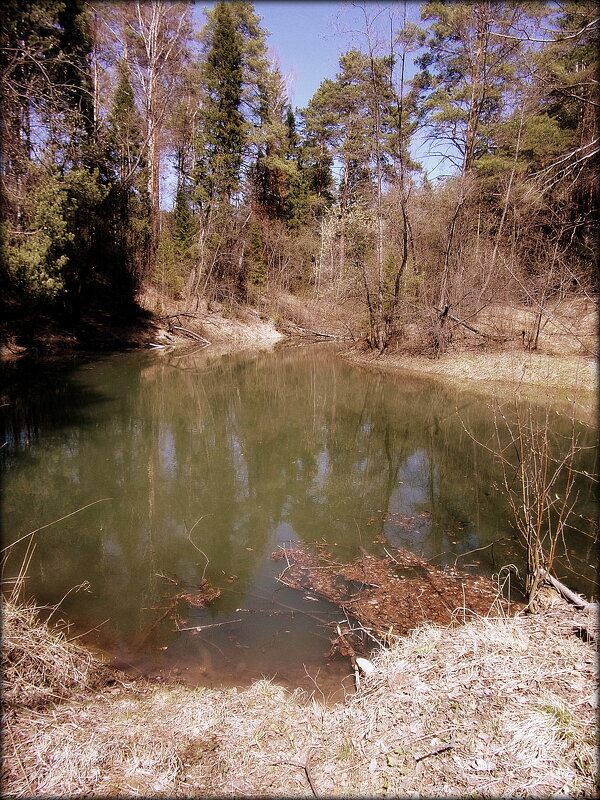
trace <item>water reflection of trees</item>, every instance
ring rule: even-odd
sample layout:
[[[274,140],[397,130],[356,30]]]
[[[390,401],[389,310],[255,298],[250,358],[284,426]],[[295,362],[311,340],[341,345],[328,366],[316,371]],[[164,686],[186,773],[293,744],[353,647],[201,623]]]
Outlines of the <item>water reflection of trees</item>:
[[[85,577],[92,585],[93,594],[74,600],[69,615],[84,607],[96,620],[119,614],[119,635],[129,640],[152,620],[151,608],[159,605],[167,583],[157,573],[173,574],[185,585],[196,585],[204,574],[224,591],[212,613],[228,614],[241,604],[282,531],[291,532],[308,543],[326,540],[344,559],[356,556],[361,546],[370,549],[377,535],[431,558],[446,553],[446,561],[508,533],[505,503],[493,487],[496,475],[492,456],[474,443],[462,424],[481,441],[492,440],[491,414],[479,399],[432,382],[359,371],[335,357],[332,351],[294,348],[275,354],[227,356],[209,361],[206,356],[149,358],[135,354],[100,360],[77,375],[78,393],[104,399],[87,410],[85,425],[77,417],[77,402],[63,410],[73,421],[46,433],[43,440],[17,457],[7,473],[4,527],[10,539],[99,498],[112,498],[62,522],[39,537],[35,565],[42,600],[54,601]],[[396,519],[416,517],[413,525],[397,524]]]

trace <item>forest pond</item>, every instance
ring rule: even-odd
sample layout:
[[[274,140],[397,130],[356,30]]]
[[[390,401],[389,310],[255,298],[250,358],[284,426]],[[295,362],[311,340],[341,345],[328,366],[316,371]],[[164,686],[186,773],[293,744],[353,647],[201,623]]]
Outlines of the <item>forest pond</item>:
[[[345,363],[331,345],[286,346],[264,351],[219,355],[208,349],[191,352],[134,352],[15,368],[2,389],[2,518],[3,548],[34,530],[35,549],[27,571],[27,591],[41,606],[61,603],[59,615],[71,623],[70,634],[109,655],[114,662],[152,676],[173,675],[190,684],[243,686],[265,675],[289,686],[333,688],[351,671],[343,657],[329,657],[332,622],[341,616],[336,606],[276,581],[286,563],[276,556],[284,547],[320,545],[346,562],[362,552],[380,554],[383,547],[402,547],[439,565],[458,565],[482,575],[496,575],[510,564],[513,594],[518,586],[523,554],[514,538],[494,456],[475,441],[493,442],[492,401],[424,377],[385,375]],[[583,533],[572,531],[557,573],[575,590],[594,593],[595,552],[585,519],[596,519],[595,493],[582,479],[576,510]],[[594,472],[596,431],[581,426],[582,443],[590,445],[579,467]],[[4,576],[18,573],[29,536],[11,550]],[[556,413],[553,435],[569,437],[571,421]],[[202,584],[215,591],[209,602],[193,602]],[[175,608],[178,595],[189,599]]]

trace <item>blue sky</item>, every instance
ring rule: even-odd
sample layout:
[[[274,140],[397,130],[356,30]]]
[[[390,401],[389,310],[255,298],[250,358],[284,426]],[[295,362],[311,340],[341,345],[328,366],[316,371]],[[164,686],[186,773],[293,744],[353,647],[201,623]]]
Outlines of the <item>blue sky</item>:
[[[381,2],[377,0],[368,0],[364,3],[328,0],[255,0],[253,4],[256,12],[261,18],[261,25],[268,33],[267,44],[270,56],[279,66],[287,86],[289,99],[293,108],[304,108],[325,78],[334,79],[339,67],[339,56],[352,47],[366,49],[365,28],[365,11],[374,28],[374,41],[378,35],[384,52],[389,52],[390,30],[394,33],[402,27],[405,10],[407,21],[420,24],[420,3],[416,0]],[[421,162],[432,180],[443,172],[443,160],[426,157],[427,145],[422,139],[416,138],[411,149],[414,157]],[[204,22],[203,8],[212,7],[215,3],[196,0],[194,15],[199,28]],[[405,77],[410,79],[416,70],[409,55],[405,70]]]
[[[346,32],[351,23],[350,16],[356,15],[350,4],[315,0],[305,2],[299,1],[266,0],[254,3],[256,11],[263,19],[261,25],[271,33],[268,40],[271,55],[275,57],[286,80],[291,103],[295,107],[305,107],[324,79],[334,77],[338,69],[339,56],[352,45],[351,35]]]
[[[382,52],[389,52],[390,28],[394,33],[402,26],[405,9],[407,21],[420,24],[420,3],[415,0],[383,2],[369,0],[364,4],[327,0],[257,0],[254,4],[255,10],[262,18],[261,26],[270,33],[267,43],[272,57],[277,61],[286,80],[291,105],[296,108],[304,108],[325,78],[334,78],[339,67],[339,56],[353,46],[365,50],[365,10],[374,27],[374,41],[379,35]],[[417,135],[411,148],[414,157],[422,163],[430,178],[434,179],[445,172],[447,168],[443,158],[427,156],[428,144]],[[405,69],[405,78],[411,78],[416,70],[409,54]]]
[[[358,32],[364,27],[364,14],[360,6],[352,2],[335,2],[328,0],[258,0],[253,7],[262,19],[261,26],[270,33],[267,42],[271,55],[278,62],[287,84],[290,102],[294,108],[304,108],[325,78],[334,78],[338,68],[339,55],[352,47],[364,45],[364,35]],[[364,4],[369,17],[373,18],[379,13],[378,24],[389,38],[389,9],[395,16],[391,24],[394,31],[401,26],[404,4],[398,0],[386,3],[370,0]],[[420,3],[408,0],[406,7],[408,21],[418,22]],[[198,7],[197,18],[200,23],[204,18]],[[213,3],[201,4],[210,7]]]

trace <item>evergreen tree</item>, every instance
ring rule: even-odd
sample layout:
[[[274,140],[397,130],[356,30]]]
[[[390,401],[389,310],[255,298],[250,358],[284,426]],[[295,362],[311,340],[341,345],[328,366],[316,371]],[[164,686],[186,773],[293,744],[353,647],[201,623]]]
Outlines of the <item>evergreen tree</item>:
[[[221,0],[216,5],[210,18],[209,37],[206,43],[206,55],[203,70],[204,100],[200,115],[200,128],[197,140],[196,199],[202,206],[221,202],[230,203],[240,188],[242,159],[248,136],[248,126],[241,109],[243,76],[242,36],[238,28],[229,2]]]
[[[262,87],[261,118],[261,137],[257,151],[257,156],[253,171],[253,188],[255,203],[268,218],[281,220],[290,225],[297,224],[301,204],[300,173],[294,115],[288,103],[284,83],[278,68],[273,68],[268,73]]]
[[[516,58],[521,49],[521,42],[513,34],[524,14],[520,4],[493,2],[488,1],[475,4],[434,2],[425,3],[421,9],[421,19],[429,23],[429,36],[422,35],[426,52],[416,60],[422,71],[415,76],[413,84],[417,92],[424,122],[428,125],[437,142],[445,141],[447,158],[464,174],[470,171],[475,161],[488,151],[488,133],[490,126],[501,121],[505,96],[515,78],[517,66]]]
[[[174,228],[173,237],[175,245],[175,250],[181,266],[190,268],[189,267],[193,257],[194,244],[197,232],[195,223],[191,209],[190,197],[184,186],[180,185],[177,191],[173,214],[174,222]]]
[[[203,32],[202,105],[198,112],[195,154],[195,167],[193,171],[194,204],[202,210],[199,234],[198,273],[192,282],[199,287],[199,275],[207,271],[219,295],[232,298],[244,293],[247,240],[245,202],[250,202],[251,187],[248,180],[261,147],[263,132],[262,101],[265,95],[268,67],[266,56],[265,36],[251,3],[242,0],[220,1],[207,14],[207,23]]]
[[[1,165],[3,232],[2,251],[5,273],[25,296],[35,298],[37,302],[62,300],[63,305],[72,307],[86,281],[84,271],[90,269],[88,259],[94,252],[101,222],[101,207],[106,193],[97,165],[97,149],[93,134],[89,68],[90,39],[85,4],[79,0],[70,3],[30,1],[24,4],[7,3],[3,10],[0,27],[0,63],[2,70],[2,152]],[[32,146],[34,137],[38,144],[37,151]]]

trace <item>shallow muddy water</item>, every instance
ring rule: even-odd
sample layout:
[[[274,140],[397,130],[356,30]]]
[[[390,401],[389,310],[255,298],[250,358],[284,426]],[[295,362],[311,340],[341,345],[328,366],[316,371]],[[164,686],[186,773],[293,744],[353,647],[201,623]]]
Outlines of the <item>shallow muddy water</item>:
[[[3,548],[36,528],[34,553],[27,572],[27,590],[40,605],[61,602],[61,615],[72,623],[73,636],[89,631],[81,640],[108,653],[117,663],[154,675],[173,674],[190,683],[244,685],[264,675],[288,685],[332,690],[350,670],[344,659],[328,658],[332,634],[329,623],[342,617],[335,607],[276,582],[286,562],[270,556],[290,543],[324,543],[338,561],[352,560],[363,550],[382,555],[384,545],[406,548],[436,564],[461,566],[491,576],[510,563],[522,571],[522,553],[512,536],[506,504],[497,486],[501,476],[491,454],[464,431],[491,445],[493,413],[481,397],[412,375],[383,375],[344,363],[332,346],[307,345],[217,356],[208,349],[192,353],[129,353],[14,369],[2,390],[2,516]],[[596,556],[590,537],[572,532],[569,539],[570,568],[563,558],[559,573],[574,588],[590,595]],[[221,594],[206,607],[174,600],[178,594],[194,594],[205,579]],[[595,494],[582,480],[577,512],[585,518],[596,516]],[[23,558],[27,538],[11,550],[5,574],[15,574]],[[567,436],[570,423],[556,414],[556,437]],[[580,466],[593,473],[595,452],[588,450]],[[581,432],[589,446],[595,443],[595,431]]]

